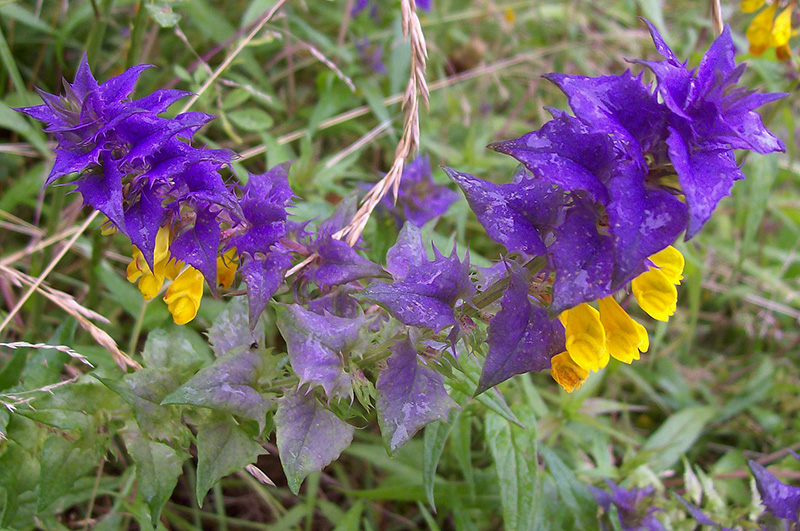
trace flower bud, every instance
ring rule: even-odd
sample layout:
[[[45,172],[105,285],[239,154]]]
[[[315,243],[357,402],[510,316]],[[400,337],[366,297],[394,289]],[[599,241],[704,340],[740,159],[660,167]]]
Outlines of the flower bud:
[[[589,372],[583,369],[573,361],[568,352],[563,352],[556,355],[551,358],[551,375],[556,382],[566,391],[570,393],[579,388],[585,381],[589,374]]]

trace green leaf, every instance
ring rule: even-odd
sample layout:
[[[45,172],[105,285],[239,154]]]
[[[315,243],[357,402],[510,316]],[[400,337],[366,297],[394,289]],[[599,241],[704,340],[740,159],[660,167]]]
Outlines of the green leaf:
[[[157,2],[153,4],[145,4],[145,7],[152,18],[161,28],[170,28],[175,26],[179,21],[181,17],[172,10],[172,6],[168,3],[164,2]]]
[[[201,370],[185,384],[164,398],[161,404],[186,404],[205,407],[256,421],[263,432],[265,426],[267,413],[271,406],[271,401],[257,391],[259,379],[273,366],[266,350],[237,347],[215,361],[212,365]]]
[[[139,491],[149,508],[149,515],[153,523],[158,521],[162,509],[174,490],[182,470],[184,456],[174,448],[166,444],[149,440],[136,428],[125,430],[124,437],[128,451],[136,464],[136,476],[139,486]]]
[[[436,511],[434,492],[434,484],[436,476],[436,470],[448,437],[460,412],[456,412],[451,415],[450,424],[447,424],[442,421],[436,421],[426,426],[424,430],[423,445],[423,484],[428,504]]]
[[[239,128],[249,132],[261,132],[269,130],[274,124],[274,120],[268,113],[261,109],[256,107],[247,107],[247,108],[235,110],[227,113],[226,116]]]
[[[493,412],[488,412],[485,418],[485,429],[486,439],[494,460],[500,487],[502,508],[504,524],[507,529],[529,529],[531,520],[531,506],[533,487],[532,475],[525,457],[517,448],[514,443],[511,431],[512,427],[508,420]]]
[[[8,389],[14,386],[18,383],[23,372],[27,361],[27,349],[17,349],[10,360],[4,365],[0,371],[0,391]]]
[[[467,410],[463,410],[454,423],[454,427],[450,439],[452,452],[455,456],[462,473],[470,490],[471,495],[474,496],[475,490],[475,476],[472,464],[471,435],[471,426],[472,422],[471,413]]]
[[[556,484],[560,500],[570,509],[570,513],[574,516],[579,523],[583,523],[582,528],[587,528],[587,517],[595,512],[594,499],[588,489],[577,477],[571,468],[567,466],[553,450],[544,446],[539,446],[539,451],[551,476]]]
[[[679,461],[680,457],[693,446],[706,426],[717,414],[717,408],[710,406],[693,406],[684,409],[670,416],[648,439],[642,447],[643,451],[654,451],[653,455],[648,462],[649,467],[655,472],[660,472],[668,469]]]
[[[162,400],[180,385],[173,375],[163,370],[150,367],[146,367],[134,373],[127,374],[120,380],[97,378],[105,385],[120,396],[130,407],[140,429],[154,439],[166,440],[176,438],[182,438],[189,434],[182,423],[180,414],[177,408],[161,405]]]
[[[198,458],[196,491],[197,503],[201,506],[208,491],[220,478],[243,469],[257,460],[258,456],[267,453],[263,447],[231,420],[220,416],[212,419],[208,422],[199,426],[197,437],[197,448]]]
[[[83,433],[95,432],[108,411],[124,406],[118,396],[99,382],[85,375],[83,379],[69,385],[59,387],[37,398],[26,405],[18,408],[16,413],[32,420],[64,430],[78,430]]]
[[[211,360],[210,350],[206,342],[194,332],[185,327],[175,326],[168,328],[160,328],[150,333],[147,338],[142,355],[145,367],[156,368],[177,368],[192,372],[207,362]]]
[[[339,521],[333,531],[348,531],[356,529],[360,529],[360,523],[362,515],[364,511],[365,501],[359,499],[349,508],[345,514]]]
[[[99,464],[99,460],[102,454],[96,440],[89,440],[69,441],[57,435],[51,435],[44,443],[41,456],[41,467],[42,473],[39,480],[37,500],[37,510],[41,512],[62,496],[73,491],[75,481],[82,477]]]

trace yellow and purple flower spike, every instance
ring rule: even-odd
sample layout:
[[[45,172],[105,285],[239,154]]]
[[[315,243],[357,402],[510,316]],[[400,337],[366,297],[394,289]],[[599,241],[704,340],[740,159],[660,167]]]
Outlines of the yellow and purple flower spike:
[[[191,147],[192,135],[214,117],[203,113],[187,112],[170,119],[159,116],[175,102],[191,93],[174,90],[160,90],[137,100],[129,99],[139,76],[149,65],[136,66],[105,82],[97,83],[84,55],[73,83],[64,82],[65,95],[59,96],[40,91],[44,104],[17,110],[48,124],[46,130],[57,138],[56,161],[46,184],[75,173],[73,183],[87,204],[107,215],[109,225],[130,237],[135,253],[126,273],[131,282],[137,282],[145,299],[156,298],[166,278],[174,281],[167,291],[170,308],[177,323],[193,320],[202,295],[202,280],[208,281],[211,291],[232,285],[240,257],[243,263],[239,270],[250,289],[252,324],[277,288],[289,263],[288,252],[278,244],[285,233],[286,209],[292,196],[287,179],[288,164],[281,165],[262,175],[252,175],[241,191],[224,181],[220,172],[230,166],[231,152]]]
[[[552,109],[553,119],[540,128],[517,139],[493,143],[488,147],[516,158],[523,165],[509,184],[496,184],[447,168],[449,177],[459,185],[488,235],[511,251],[544,257],[552,282],[548,299],[550,317],[562,316],[566,329],[566,349],[569,359],[584,371],[600,370],[612,356],[628,364],[649,348],[647,333],[612,297],[622,290],[631,290],[642,309],[655,319],[666,320],[675,312],[684,259],[671,245],[683,232],[688,240],[700,230],[735,181],[744,178],[735,161],[733,149],[748,149],[762,154],[785,150],[783,143],[765,128],[755,108],[786,96],[780,93],[758,94],[736,84],[745,67],[734,63],[734,48],[728,28],[717,38],[694,71],[678,60],[657,31],[648,23],[656,49],[665,58],[662,62],[637,61],[653,71],[657,80],[655,90],[629,71],[617,76],[586,77],[557,74],[545,75],[565,93],[574,116]]]

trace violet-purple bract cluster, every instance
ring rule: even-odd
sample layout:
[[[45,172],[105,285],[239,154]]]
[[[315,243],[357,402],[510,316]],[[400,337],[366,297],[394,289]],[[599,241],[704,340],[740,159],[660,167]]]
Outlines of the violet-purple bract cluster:
[[[720,199],[729,193],[733,181],[744,178],[736,163],[732,149],[749,149],[762,153],[785,150],[782,142],[765,128],[754,108],[785,96],[779,93],[758,94],[735,85],[745,68],[734,64],[734,48],[728,27],[713,44],[695,71],[678,62],[653,26],[649,26],[657,49],[666,59],[662,62],[641,62],[657,75],[656,91],[629,72],[616,76],[588,77],[553,74],[545,76],[565,92],[574,116],[552,109],[554,119],[539,129],[514,140],[492,143],[491,149],[514,156],[529,172],[519,173],[511,184],[498,185],[450,169],[448,174],[461,188],[490,236],[510,250],[548,257],[548,267],[555,273],[550,310],[554,316],[578,304],[607,297],[648,269],[647,258],[670,245],[685,230],[687,239],[695,235],[709,218]]]
[[[184,263],[200,272],[213,291],[217,288],[218,266],[222,254],[237,255],[242,277],[248,285],[251,320],[254,324],[279,285],[290,263],[288,253],[279,243],[285,233],[286,209],[293,195],[287,180],[288,165],[277,166],[263,175],[251,175],[244,187],[224,182],[221,173],[231,162],[232,152],[190,146],[193,134],[212,119],[211,115],[195,112],[182,113],[172,118],[160,117],[174,102],[190,94],[179,90],[160,90],[137,100],[128,99],[140,75],[149,65],[136,66],[101,84],[94,78],[84,55],[73,83],[64,82],[65,95],[59,96],[40,91],[44,104],[18,110],[48,124],[46,131],[54,134],[58,142],[55,161],[46,185],[72,174],[78,174],[69,184],[75,184],[85,203],[105,214],[113,227],[128,236],[147,263],[136,266],[148,274],[162,277],[170,259],[178,271]],[[157,242],[159,231],[166,235],[164,246]],[[197,312],[196,302],[191,317]]]
[[[800,523],[800,487],[786,484],[779,480],[762,466],[754,461],[749,461],[749,466],[755,478],[757,488],[767,512],[776,518],[793,523]],[[800,460],[800,454],[790,451],[795,458]]]
[[[656,518],[655,513],[664,510],[653,505],[655,488],[651,486],[643,489],[625,489],[620,487],[611,480],[606,480],[611,492],[589,485],[589,487],[596,501],[605,511],[609,511],[613,505],[616,508],[620,526],[623,531],[664,531],[664,527]]]
[[[446,257],[434,245],[430,259],[420,228],[444,213],[455,199],[454,192],[433,182],[428,157],[421,157],[406,166],[395,203],[384,203],[402,228],[382,267],[360,253],[370,242],[353,247],[334,237],[355,216],[355,198],[343,199],[331,217],[309,232],[310,223],[286,219],[293,197],[286,163],[249,178],[244,186],[224,181],[233,154],[189,145],[194,133],[212,118],[202,113],[184,113],[172,118],[158,116],[186,92],[162,90],[139,100],[128,100],[143,65],[99,85],[84,60],[63,98],[43,93],[45,104],[20,110],[47,123],[59,142],[56,164],[47,183],[70,174],[85,202],[105,214],[114,227],[129,236],[136,249],[128,274],[151,299],[166,278],[173,280],[165,298],[176,321],[187,322],[197,313],[204,278],[212,287],[233,285],[236,272],[247,285],[249,334],[241,331],[241,322],[226,327],[240,337],[230,342],[219,326],[211,335],[219,359],[196,375],[171,402],[211,407],[265,425],[264,417],[273,411],[281,458],[292,489],[296,491],[305,476],[336,458],[351,441],[354,427],[331,411],[330,404],[357,399],[368,409],[374,406],[388,451],[394,452],[427,423],[446,418],[456,404],[447,394],[442,373],[460,368],[447,366],[443,352],[488,349],[482,374],[469,391],[479,393],[519,373],[547,370],[570,392],[613,357],[628,363],[649,347],[646,329],[629,317],[612,295],[629,284],[645,312],[664,321],[674,311],[684,258],[669,246],[682,232],[693,237],[740,174],[732,149],[750,149],[763,153],[784,149],[752,109],[783,95],[758,95],[735,85],[744,67],[735,67],[729,29],[716,40],[696,71],[686,70],[651,27],[657,50],[666,58],[662,63],[645,62],[658,79],[655,91],[630,73],[594,78],[553,74],[547,77],[565,92],[575,116],[553,109],[553,120],[518,139],[492,144],[492,149],[515,156],[524,166],[509,184],[496,184],[448,169],[490,237],[511,251],[498,265],[482,272],[484,281],[478,290],[470,277],[469,255],[460,260],[455,245]],[[308,260],[274,307],[290,367],[273,365],[252,336],[267,305],[282,283],[293,257]],[[608,503],[637,505],[641,493],[626,497],[616,490]],[[262,381],[280,381],[279,390],[261,391]],[[197,390],[214,384],[220,389],[206,396]],[[236,386],[248,386],[240,400],[233,397]],[[598,301],[599,311],[585,303]]]

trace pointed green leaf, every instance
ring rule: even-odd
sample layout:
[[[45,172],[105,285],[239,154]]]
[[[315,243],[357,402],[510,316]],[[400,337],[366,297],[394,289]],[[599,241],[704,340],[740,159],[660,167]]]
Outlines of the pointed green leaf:
[[[208,491],[220,478],[243,469],[257,460],[258,456],[267,453],[263,447],[237,425],[228,418],[219,416],[199,426],[197,437],[197,449],[198,457],[196,494],[198,505],[202,506],[203,501]]]
[[[128,451],[136,464],[136,475],[141,495],[149,507],[151,522],[157,522],[160,516],[162,508],[172,494],[182,471],[184,456],[172,447],[166,444],[149,440],[140,432],[134,428],[125,432],[124,436]]]
[[[100,448],[91,441],[82,440],[76,441],[69,441],[57,435],[51,435],[44,443],[41,456],[41,467],[42,473],[39,480],[37,500],[37,509],[40,513],[63,495],[70,493],[74,487],[75,481],[86,474],[93,468],[98,465],[101,454]]]

